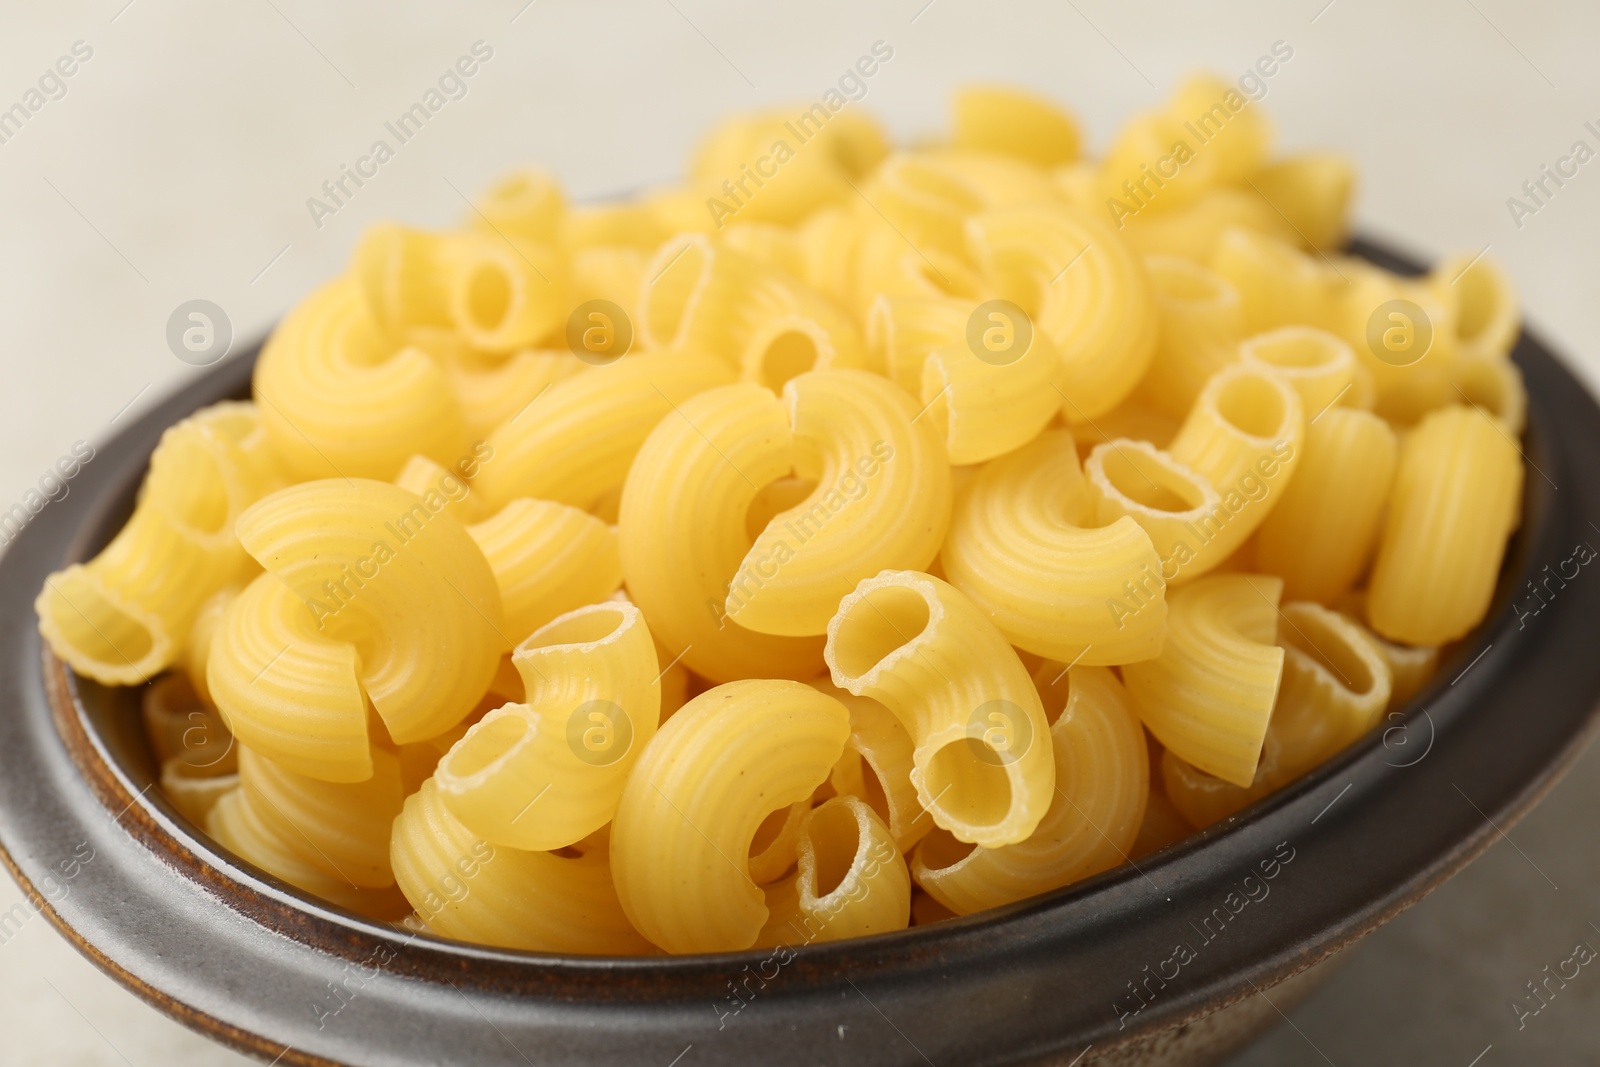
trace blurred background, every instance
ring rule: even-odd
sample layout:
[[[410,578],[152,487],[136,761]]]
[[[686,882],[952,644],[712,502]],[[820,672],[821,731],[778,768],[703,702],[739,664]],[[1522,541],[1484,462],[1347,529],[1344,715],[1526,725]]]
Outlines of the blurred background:
[[[877,40],[894,49],[862,100],[902,142],[942,131],[951,87],[968,80],[1015,82],[1068,103],[1096,152],[1123,118],[1162,99],[1185,72],[1209,68],[1232,80],[1280,40],[1293,48],[1262,101],[1279,130],[1279,148],[1338,147],[1358,161],[1357,229],[1429,260],[1460,250],[1499,257],[1518,281],[1528,321],[1592,384],[1600,384],[1600,159],[1584,164],[1531,215],[1507,204],[1580,141],[1600,154],[1600,6],[1503,0],[1282,0],[1204,4],[1099,0],[734,3],[729,0],[464,0],[450,5],[296,0],[67,0],[6,6],[0,22],[0,109],[45,98],[24,120],[0,121],[0,509],[16,501],[78,439],[102,446],[126,420],[204,371],[174,358],[165,340],[168,317],[183,302],[208,299],[228,314],[237,346],[255,339],[312,286],[340,269],[364,225],[387,216],[438,226],[462,217],[468,198],[512,164],[537,163],[559,174],[575,201],[639,190],[679,179],[694,140],[728,111],[817,98]],[[1600,1064],[1600,973],[1586,968],[1522,1027],[1510,1003],[1584,941],[1600,949],[1600,751],[1591,751],[1540,807],[1467,871],[1355,948],[1328,985],[1235,1062],[1249,1064]],[[168,1020],[100,974],[38,917],[0,938],[0,1064],[180,1066],[246,1063]],[[455,98],[332,214],[314,218],[306,202],[354,161],[476,41],[493,52]],[[23,901],[15,885],[0,878],[0,915]]]

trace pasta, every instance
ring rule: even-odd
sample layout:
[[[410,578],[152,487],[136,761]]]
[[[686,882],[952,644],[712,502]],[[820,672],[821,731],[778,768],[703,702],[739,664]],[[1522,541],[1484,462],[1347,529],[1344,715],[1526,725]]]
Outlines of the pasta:
[[[170,811],[274,885],[410,932],[516,950],[617,956],[767,950],[778,963],[808,945],[923,926],[1056,891],[1240,815],[1317,766],[1393,730],[1449,652],[1488,616],[1520,510],[1529,395],[1515,356],[1522,320],[1506,270],[1480,253],[1451,256],[1414,278],[1344,253],[1355,177],[1347,159],[1327,153],[1274,154],[1260,66],[1235,82],[1198,74],[1098,145],[1051,99],[997,84],[957,91],[947,133],[897,146],[855,100],[893,49],[880,42],[810,109],[738,114],[707,133],[680,178],[612,204],[573,204],[551,172],[525,167],[490,185],[450,229],[381,222],[363,232],[346,266],[287,313],[256,359],[250,399],[200,409],[162,435],[126,522],[93,558],[70,557],[36,599],[43,642],[81,677],[141,691],[149,763]],[[54,491],[0,516],[7,535]]]

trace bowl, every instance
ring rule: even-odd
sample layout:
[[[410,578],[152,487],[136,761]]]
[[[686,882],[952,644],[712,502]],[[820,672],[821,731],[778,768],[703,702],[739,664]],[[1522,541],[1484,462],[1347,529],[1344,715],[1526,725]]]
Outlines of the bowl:
[[[124,429],[22,532],[0,564],[0,857],[40,911],[94,963],[169,1015],[224,1043],[282,1064],[774,1065],[1213,1063],[1275,1021],[1312,988],[1335,955],[1442,883],[1505,834],[1571,764],[1594,728],[1600,665],[1592,647],[1600,580],[1581,575],[1548,595],[1538,616],[1514,609],[1527,581],[1600,537],[1600,409],[1544,344],[1525,332],[1514,353],[1529,390],[1523,523],[1508,550],[1492,610],[1406,710],[1328,763],[1239,814],[1159,852],[1048,895],[926,928],[795,949],[664,958],[565,957],[464,945],[366,919],[305,895],[226,851],[185,819],[160,793],[134,690],[106,688],[74,675],[40,643],[31,604],[47,573],[98,551],[126,518],[161,430],[204,404],[247,396],[255,349],[214,367]],[[1416,264],[1361,241],[1353,250],[1389,268],[1414,272]]]

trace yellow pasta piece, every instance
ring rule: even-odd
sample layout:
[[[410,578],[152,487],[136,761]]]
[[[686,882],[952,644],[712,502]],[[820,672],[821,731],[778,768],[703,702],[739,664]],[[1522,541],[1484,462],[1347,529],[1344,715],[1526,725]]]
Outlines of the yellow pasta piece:
[[[965,342],[939,347],[926,358],[920,391],[924,409],[918,418],[926,418],[942,429],[951,463],[976,464],[1010,452],[1032,440],[1056,415],[1067,378],[1059,353],[1043,333],[1033,334],[1020,357],[1004,350],[1021,347],[1010,313],[991,312],[989,330],[1001,335],[1002,352],[979,351]]]
[[[1098,445],[1121,439],[1146,442],[1158,449],[1165,448],[1175,436],[1180,426],[1180,420],[1148,403],[1137,394],[1092,423],[1071,424],[1069,428],[1081,458],[1085,458]]]
[[[1125,122],[1107,149],[1097,177],[1096,199],[1102,201],[1110,221],[1119,228],[1131,219],[1190,206],[1222,182],[1220,174],[1221,154],[1202,145],[1198,136],[1185,128],[1184,119],[1164,108],[1140,113]]]
[[[842,205],[826,205],[809,214],[794,230],[802,267],[799,275],[810,287],[841,305],[849,304],[855,297],[854,270],[860,231],[854,211]]]
[[[874,302],[881,297],[955,297],[971,304],[990,295],[988,282],[967,262],[966,253],[949,251],[930,244],[912,244],[908,237],[863,203],[852,224],[859,230],[853,248],[853,260],[849,275],[853,285],[843,299],[859,318],[865,318]]]
[[[307,769],[293,734],[277,734],[272,722],[293,723],[306,715],[292,707],[294,685],[270,694],[240,669],[293,644],[322,670],[337,670],[339,711],[350,739],[355,739],[351,700],[369,699],[395,742],[410,743],[444,732],[469,713],[489,684],[507,642],[502,633],[501,606],[493,573],[464,527],[438,505],[389,484],[367,481],[327,480],[301,484],[267,497],[240,517],[236,527],[241,542],[279,584],[293,591],[289,605],[274,591],[252,595],[260,580],[235,602],[213,647],[209,680],[214,695],[240,739],[300,772],[337,781],[359,781],[359,759],[344,771]],[[358,667],[361,688],[351,695],[345,670]],[[245,736],[241,722],[253,733],[262,729],[276,736]],[[328,645],[348,644],[348,657]]]
[[[921,391],[926,358],[936,349],[963,341],[967,324],[973,312],[971,303],[947,296],[880,296],[874,300],[867,314],[865,334],[869,363],[914,396]]]
[[[622,576],[616,529],[571,505],[524,499],[513,500],[494,516],[467,528],[494,573],[501,599],[505,632],[510,639],[519,641],[559,615],[605,599],[621,586]]]
[[[724,362],[704,356],[657,353],[626,358],[556,384],[489,436],[488,443],[495,457],[472,481],[490,509],[499,509],[519,497],[549,500],[591,510],[607,493],[621,486],[640,446],[655,425],[695,394],[732,382],[734,375]]]
[[[390,222],[380,222],[365,229],[351,256],[351,279],[374,324],[390,338],[399,339],[420,328],[444,329],[450,325],[449,297],[445,283],[445,266],[457,241],[455,234],[425,231]],[[352,329],[346,322],[362,323],[363,315],[340,308],[340,333]],[[351,352],[362,352],[362,345]]]
[[[1442,261],[1429,273],[1428,282],[1433,291],[1440,294],[1443,302],[1454,307],[1454,346],[1462,355],[1472,357],[1504,357],[1510,353],[1520,334],[1520,313],[1515,289],[1510,276],[1498,261],[1481,253],[1475,256],[1458,255]]]
[[[239,785],[238,771],[218,772],[214,767],[197,767],[181,757],[173,757],[162,763],[159,781],[161,791],[177,811],[197,827],[206,827],[211,811],[222,797],[237,789]]]
[[[1064,204],[1003,208],[974,217],[969,231],[979,262],[1002,294],[1032,316],[1034,326],[1061,350],[1065,371],[1061,414],[1070,422],[1085,422],[1113,409],[1130,394],[1151,363],[1156,345],[1156,319],[1151,288],[1140,260],[1102,220]]]
[[[433,777],[445,804],[468,828],[495,844],[535,851],[549,851],[575,843],[611,821],[627,776],[657,728],[660,716],[659,670],[651,635],[638,608],[622,600],[577,609],[552,621],[518,645],[512,659],[526,686],[526,701],[489,711],[442,759]]]
[[[1338,260],[1338,270],[1349,283],[1340,287],[1341,296],[1336,306],[1336,331],[1345,338],[1372,377],[1375,389],[1374,411],[1398,426],[1412,426],[1431,410],[1461,400],[1450,384],[1456,357],[1456,301],[1443,299],[1435,287],[1422,280],[1403,278],[1361,261]]]
[[[1511,436],[1520,436],[1526,421],[1527,397],[1520,368],[1508,359],[1492,355],[1473,353],[1461,355],[1452,366],[1451,383],[1457,399],[1480,409],[1495,418]]]
[[[254,394],[261,403],[261,418],[273,448],[294,480],[339,476],[390,479],[411,454],[423,454],[445,465],[461,453],[466,434],[463,410],[445,367],[418,346],[398,346],[385,335],[367,307],[355,281],[343,277],[323,286],[290,312],[265,344],[254,371]]]
[[[483,506],[481,496],[471,491],[471,484],[464,475],[456,470],[449,470],[425,456],[416,455],[408,459],[393,480],[393,484],[421,498],[432,492],[459,522],[466,523],[482,518]],[[458,469],[463,470],[469,466],[469,460],[458,461]]]
[[[851,733],[843,753],[830,774],[829,787],[834,795],[857,797],[867,804],[887,826],[900,851],[907,852],[934,827],[920,803],[910,777],[914,756],[914,746],[909,733],[894,714],[875,700],[849,693],[821,677],[807,683],[842,702],[850,712]]]
[[[544,243],[560,242],[567,217],[567,202],[557,180],[545,170],[529,167],[512,171],[496,181],[475,203],[471,223],[494,233],[511,235],[525,240]]]
[[[1215,776],[1244,788],[1252,783],[1283,670],[1284,650],[1275,644],[1282,581],[1272,576],[1226,574],[1209,577],[1168,592],[1168,635],[1160,657],[1123,667],[1122,674],[1137,713],[1148,729],[1176,756]]]
[[[1300,397],[1302,410],[1307,418],[1316,417],[1336,402],[1353,407],[1370,406],[1373,389],[1368,371],[1358,363],[1351,348],[1336,335],[1315,327],[1289,325],[1247,338],[1239,346],[1240,361],[1246,365],[1275,371],[1293,387]]]
[[[1144,255],[1170,255],[1184,258],[1199,264],[1210,263],[1223,234],[1234,227],[1240,227],[1287,242],[1295,242],[1298,236],[1279,213],[1254,188],[1212,187],[1182,206],[1162,205],[1162,210],[1142,210],[1133,215],[1124,214],[1128,205],[1110,211],[1119,233],[1133,249]]]
[[[1280,747],[1273,787],[1294,779],[1340,751],[1376,725],[1389,704],[1391,689],[1390,672],[1378,650],[1357,625],[1331,609],[1307,602],[1284,603],[1277,640],[1284,649],[1283,675],[1269,730],[1277,735]]]
[[[253,568],[233,533],[234,522],[247,507],[281,483],[251,404],[225,403],[203,409],[164,432],[153,454],[133,515],[108,545],[87,564],[74,564],[49,576],[35,601],[41,634],[54,652],[80,674],[110,685],[138,685],[179,660],[203,601],[224,586],[245,577]]]
[[[752,881],[763,886],[775,882],[793,870],[799,855],[802,826],[811,806],[808,800],[770,812],[757,829],[749,850],[749,871]]]
[[[1248,786],[1240,786],[1214,776],[1186,762],[1169,750],[1163,752],[1161,758],[1162,793],[1170,798],[1170,802],[1190,828],[1199,829],[1221,822],[1274,791],[1278,782],[1278,743],[1275,735],[1269,730],[1263,744],[1262,753],[1254,778]]]
[[[618,902],[603,841],[576,854],[525,851],[491,844],[459,823],[442,802],[437,788],[431,780],[407,800],[394,828],[390,856],[397,883],[430,931],[459,940],[533,951],[599,954],[649,954],[652,947],[631,927]]]
[[[1163,412],[1180,417],[1186,413],[1210,377],[1237,358],[1242,318],[1239,294],[1228,281],[1200,264],[1170,255],[1150,255],[1144,260],[1160,325],[1159,338],[1150,367],[1140,386],[1140,393]]]
[[[1353,166],[1348,158],[1338,154],[1313,152],[1288,156],[1260,169],[1248,181],[1296,230],[1302,244],[1313,250],[1340,248],[1344,245],[1348,231],[1348,210],[1355,178]]]
[[[450,323],[470,345],[486,351],[507,352],[535,344],[563,324],[570,309],[570,284],[566,261],[552,246],[498,235],[459,237],[450,249],[442,279]]]
[[[461,405],[466,436],[476,442],[484,439],[495,429],[520,413],[551,386],[584,371],[588,365],[568,351],[545,351],[523,350],[506,357],[489,357],[463,351],[445,363]]]
[[[752,946],[769,916],[762,892],[749,875],[748,855],[758,827],[769,812],[803,801],[826,779],[849,734],[848,711],[837,701],[798,682],[756,680],[730,683],[710,690],[689,702],[660,729],[629,777],[612,829],[611,856],[617,893],[632,924],[654,944],[673,953],[737,950]],[[659,877],[667,868],[679,873],[671,880]]]
[[[1096,524],[1071,434],[1065,430],[1047,431],[1028,445],[985,466],[958,501],[941,557],[949,580],[987,614],[1012,645],[1064,662],[1095,664],[1125,663],[1156,657],[1164,640],[1166,611],[1162,562],[1149,534],[1126,514],[1105,525]],[[1136,609],[1125,601],[1137,595]]]
[[[1294,477],[1261,526],[1256,544],[1256,560],[1261,568],[1284,579],[1286,597],[1332,604],[1349,590],[1370,561],[1394,475],[1398,449],[1396,437],[1386,422],[1371,413],[1344,407],[1331,407],[1308,425],[1301,459]]]
[[[1078,157],[1082,139],[1077,123],[1072,117],[1048,100],[1015,88],[999,86],[967,86],[957,90],[953,98],[952,143],[959,150],[996,153],[1014,156],[1039,166],[1052,166],[1070,163]]]
[[[775,391],[781,391],[787,382],[812,370],[862,368],[868,365],[867,351],[857,328],[847,317],[830,310],[824,315],[810,311],[796,314],[779,308],[771,313],[762,313],[751,331],[739,358],[740,380],[755,382]]]
[[[911,881],[904,858],[881,818],[866,803],[853,796],[838,796],[823,803],[807,814],[800,833],[797,886],[800,922],[810,934],[806,941],[829,941],[906,929],[910,920]]]
[[[1196,139],[1195,152],[1216,157],[1216,179],[1223,183],[1239,182],[1258,172],[1265,161],[1272,131],[1261,109],[1252,106],[1235,85],[1212,74],[1203,73],[1189,76],[1176,89],[1168,105],[1168,112],[1183,121],[1184,130]]]
[[[1107,527],[1129,516],[1145,530],[1161,562],[1160,578],[1168,582],[1195,577],[1219,565],[1226,558],[1218,524],[1226,525],[1231,513],[1224,507],[1221,494],[1203,477],[1148,442],[1117,438],[1092,448],[1083,468],[1097,523]],[[1137,610],[1147,602],[1136,590],[1124,607]]]
[[[1373,629],[1387,638],[1413,645],[1436,645],[1462,637],[1481,621],[1488,609],[1508,537],[1517,517],[1523,474],[1520,453],[1503,428],[1475,408],[1451,406],[1430,414],[1402,442],[1388,510],[1368,590],[1367,611]]]
[[[1437,664],[1439,649],[1435,647],[1414,647],[1391,642],[1372,631],[1366,624],[1365,592],[1348,594],[1336,608],[1358,628],[1375,649],[1389,671],[1391,682],[1391,689],[1388,707],[1391,711],[1405,706],[1433,674]]]
[[[1037,691],[1006,639],[977,606],[949,584],[923,573],[886,571],[861,583],[844,599],[829,626],[826,657],[835,685],[884,703],[911,733],[915,746],[911,779],[921,803],[936,823],[959,839],[993,847],[1026,839],[1043,817],[1053,796],[1054,768],[1045,737],[1048,727]]]
[[[1336,320],[1337,300],[1344,281],[1324,270],[1320,263],[1287,242],[1255,230],[1235,226],[1223,232],[1212,255],[1209,267],[1233,286],[1240,296],[1241,324],[1245,334],[1254,334],[1289,325],[1331,326]]]
[[[753,221],[729,224],[722,232],[721,241],[727,247],[731,248],[755,262],[778,269],[804,281],[806,268],[800,237],[795,229],[774,223]]]
[[[1163,749],[1159,755],[1154,755],[1151,770],[1151,788],[1145,811],[1145,816],[1133,845],[1129,849],[1130,861],[1136,861],[1149,854],[1156,852],[1189,836],[1194,828],[1169,797],[1163,783],[1161,762],[1167,758]]]
[[[968,914],[1064,886],[1126,861],[1140,829],[1149,790],[1148,756],[1143,728],[1131,710],[1126,692],[1108,668],[1047,664],[1035,678],[1051,697],[1051,706],[1061,703],[1049,732],[1056,772],[1056,793],[1043,820],[1027,840],[997,848],[962,849],[953,837],[938,830],[921,844],[913,858],[912,873],[920,887],[956,914]]]

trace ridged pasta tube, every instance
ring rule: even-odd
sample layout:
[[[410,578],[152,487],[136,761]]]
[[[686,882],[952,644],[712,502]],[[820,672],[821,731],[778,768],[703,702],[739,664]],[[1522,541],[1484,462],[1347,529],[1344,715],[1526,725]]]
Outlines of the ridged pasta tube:
[[[1282,581],[1272,576],[1225,574],[1202,579],[1168,593],[1168,635],[1160,657],[1122,668],[1123,678],[1140,719],[1164,746],[1186,762],[1243,788],[1252,784],[1283,671],[1284,650],[1276,644]]]
[[[1107,668],[1047,664],[1036,678],[1046,690],[1065,688],[1064,706],[1049,731],[1056,772],[1056,793],[1043,820],[1027,840],[997,848],[976,847],[964,852],[950,835],[939,832],[924,840],[913,857],[912,872],[919,886],[956,914],[967,914],[1052,890],[1125,862],[1141,827],[1150,781],[1146,736],[1121,684]],[[1066,674],[1065,685],[1051,686],[1050,679]]]
[[[1351,407],[1370,406],[1373,390],[1369,373],[1358,362],[1349,345],[1336,335],[1311,326],[1285,326],[1247,338],[1238,346],[1241,363],[1275,371],[1291,385],[1300,397],[1302,409],[1307,418],[1315,417],[1337,401]]]
[[[380,482],[331,479],[297,485],[262,500],[240,517],[235,529],[246,550],[301,600],[315,628],[333,640],[349,642],[356,651],[362,687],[395,742],[403,744],[436,736],[462,720],[487,688],[505,645],[497,584],[483,554],[459,521],[401,488]],[[226,706],[213,669],[211,688],[232,721],[271,711],[249,684],[231,692]],[[279,752],[263,748],[263,753],[282,759]],[[229,613],[241,611],[242,596]],[[226,626],[222,638],[236,632]]]
[[[837,761],[849,732],[848,711],[837,701],[799,682],[752,680],[719,685],[690,701],[659,730],[629,777],[611,834],[612,867],[619,899],[632,924],[653,943],[672,953],[741,950],[754,943],[769,915],[762,891],[750,877],[748,854],[758,827],[769,812],[808,799]],[[678,873],[671,880],[659,877],[668,868]]]
[[[430,930],[442,936],[471,942],[532,951],[618,955],[651,953],[651,947],[631,926],[619,905],[611,877],[607,847],[601,841],[577,854],[526,851],[491,844],[461,824],[444,805],[431,778],[406,803],[394,825],[390,857],[398,886]]]
[[[721,360],[683,353],[651,353],[625,358],[558,383],[490,435],[487,443],[494,449],[494,462],[484,465],[473,483],[491,509],[499,509],[519,497],[554,501],[589,510],[609,492],[622,485],[637,451],[653,427],[693,395],[734,381],[734,373]]]
[[[1520,331],[1520,311],[1514,285],[1508,273],[1498,261],[1480,253],[1476,256],[1460,255],[1441,261],[1430,273],[1428,280],[1431,288],[1456,307],[1454,320],[1455,348],[1460,355],[1470,357],[1504,358],[1514,346]]]
[[[575,843],[611,821],[628,774],[655,733],[660,715],[659,670],[652,638],[639,609],[627,601],[611,601],[573,610],[542,627],[517,647],[512,659],[526,686],[526,701],[498,707],[473,726],[440,762],[434,775],[443,803],[470,829],[494,844],[547,852]]]
[[[496,515],[467,527],[494,574],[502,602],[505,634],[518,642],[559,615],[605,599],[621,585],[622,572],[615,528],[572,506],[523,498],[511,501]]]
[[[1037,690],[1005,637],[975,604],[954,587],[925,573],[887,571],[863,581],[844,599],[829,626],[826,657],[835,685],[882,702],[902,721],[915,743],[911,780],[934,822],[961,840],[993,847],[1026,839],[1043,817],[1053,796],[1054,766],[1045,739],[1048,727]]]
[[[1338,295],[1333,285],[1344,285],[1337,275],[1330,276],[1316,260],[1287,242],[1253,229],[1234,227],[1223,232],[1208,265],[1235,288],[1241,299],[1241,323],[1245,334],[1254,334],[1289,325],[1327,326],[1335,319]]]
[[[202,602],[225,585],[240,579],[254,569],[233,534],[233,522],[252,502],[281,484],[253,405],[229,402],[203,409],[164,432],[153,454],[133,515],[109,544],[87,564],[74,564],[49,576],[35,601],[41,633],[53,651],[79,673],[108,685],[140,685],[181,656]]]
[[[1193,260],[1170,255],[1149,255],[1144,261],[1160,323],[1158,343],[1149,369],[1140,386],[1140,392],[1162,411],[1180,417],[1187,412],[1211,375],[1236,359],[1241,327],[1240,295],[1228,281]]]
[[[1149,537],[1161,561],[1161,577],[1169,582],[1196,577],[1220,564],[1228,556],[1216,535],[1215,518],[1228,516],[1220,495],[1208,480],[1146,441],[1116,439],[1093,447],[1085,463],[1084,473],[1098,523],[1109,526],[1126,515],[1139,524]],[[1140,607],[1143,597],[1134,597],[1131,606]]]
[[[1510,435],[1520,436],[1526,423],[1527,397],[1521,371],[1517,365],[1506,357],[1473,353],[1460,355],[1451,368],[1451,383],[1456,399],[1481,409],[1498,420]]]
[[[1280,750],[1275,787],[1293,779],[1338,752],[1377,724],[1389,704],[1391,690],[1390,671],[1380,654],[1358,626],[1333,610],[1306,601],[1284,604],[1278,639],[1285,652],[1282,681],[1269,730],[1278,736]]]
[[[975,86],[962,87],[953,95],[952,106],[953,119],[952,142],[956,150],[1001,153],[1019,158],[1040,166],[1052,166],[1071,162],[1078,157],[1082,136],[1074,119],[1051,101],[1008,86]]]
[[[1048,337],[1035,332],[1025,353],[1004,363],[980,356],[966,343],[946,345],[933,351],[925,360],[921,389],[923,416],[941,428],[951,463],[961,465],[980,463],[1023,446],[1049,424],[1059,410],[1062,386],[1067,382],[1066,368]]]
[[[1070,431],[1052,429],[1021,448],[986,465],[960,497],[941,556],[948,580],[980,607],[1013,645],[1066,663],[1116,664],[1152,658],[1160,652],[1165,633],[1166,609],[1162,563],[1149,534],[1127,515],[1097,526]],[[1129,606],[1127,585],[1139,593],[1135,606]]]
[[[910,735],[897,717],[879,702],[841,689],[825,678],[812,679],[809,684],[843,703],[850,712],[851,734],[841,758],[830,773],[829,785],[835,795],[850,795],[865,801],[888,827],[898,849],[907,853],[934,825],[922,807],[910,778],[915,749]]]
[[[1474,408],[1453,406],[1431,413],[1402,443],[1388,510],[1368,590],[1367,610],[1372,627],[1387,638],[1415,645],[1438,645],[1465,635],[1487,613],[1510,531],[1516,521],[1523,477],[1522,461],[1516,446],[1489,416]]]
[[[471,347],[490,352],[508,352],[533,345],[552,333],[569,311],[569,285],[566,259],[548,245],[499,233],[460,235],[451,244],[442,279],[451,324]]]
[[[880,296],[873,301],[866,318],[866,341],[871,362],[909,394],[917,394],[922,388],[924,369],[928,357],[935,349],[961,342],[973,309],[970,302],[947,296]]]
[[[905,929],[910,921],[911,881],[904,858],[883,821],[864,801],[852,796],[837,796],[808,812],[800,830],[797,885],[800,924],[813,935],[805,940],[828,941]]]
[[[1262,168],[1249,180],[1259,194],[1287,219],[1310,250],[1335,249],[1344,246],[1348,228],[1348,209],[1355,178],[1353,166],[1347,157],[1334,153],[1313,152],[1286,156]]]

